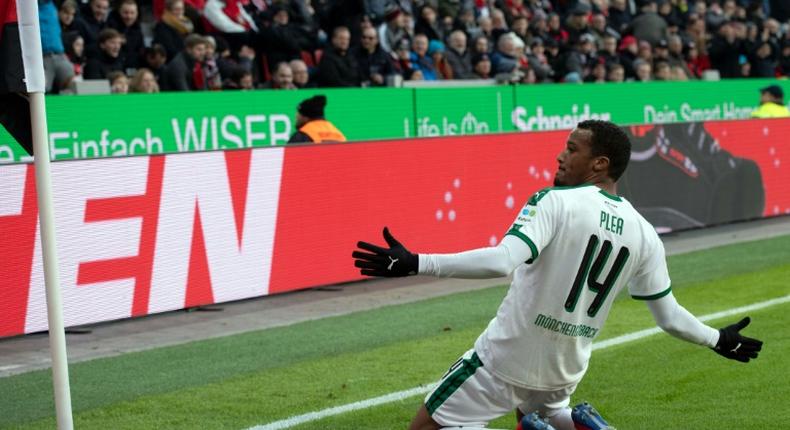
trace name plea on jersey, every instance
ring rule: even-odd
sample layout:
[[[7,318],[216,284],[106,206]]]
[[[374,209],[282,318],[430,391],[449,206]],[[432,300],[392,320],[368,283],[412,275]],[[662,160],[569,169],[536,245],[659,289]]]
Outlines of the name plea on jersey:
[[[602,227],[606,230],[617,234],[622,235],[622,232],[624,221],[623,219],[616,216],[603,211],[601,211],[600,216],[600,227]]]

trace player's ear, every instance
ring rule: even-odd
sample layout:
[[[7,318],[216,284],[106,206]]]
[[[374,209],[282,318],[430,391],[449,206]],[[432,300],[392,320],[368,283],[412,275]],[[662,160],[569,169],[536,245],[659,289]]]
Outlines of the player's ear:
[[[596,173],[604,173],[608,172],[609,168],[610,162],[609,158],[605,156],[599,156],[594,158],[593,163],[593,171]]]

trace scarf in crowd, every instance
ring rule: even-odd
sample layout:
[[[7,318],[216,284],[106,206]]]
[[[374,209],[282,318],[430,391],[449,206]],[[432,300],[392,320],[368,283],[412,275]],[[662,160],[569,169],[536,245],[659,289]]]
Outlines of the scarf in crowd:
[[[164,23],[173,28],[182,36],[193,32],[194,28],[193,24],[190,20],[185,17],[180,19],[170,12],[165,10],[161,18]]]
[[[193,84],[196,90],[201,90],[206,88],[206,83],[204,71],[201,62],[195,61],[192,72]]]

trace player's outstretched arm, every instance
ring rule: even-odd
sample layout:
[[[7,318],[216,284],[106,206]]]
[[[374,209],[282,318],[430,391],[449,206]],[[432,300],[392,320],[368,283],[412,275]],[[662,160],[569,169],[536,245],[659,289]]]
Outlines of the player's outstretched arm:
[[[524,242],[514,236],[506,236],[498,246],[475,249],[452,254],[414,254],[410,252],[390,234],[389,230],[385,228],[383,234],[389,248],[385,248],[365,242],[358,242],[357,245],[360,249],[353,252],[352,256],[355,260],[355,266],[359,268],[361,274],[367,276],[394,277],[421,274],[443,277],[450,277],[470,279],[480,279],[504,277],[509,275],[514,269],[532,256],[532,251]]]
[[[671,292],[665,296],[655,300],[646,301],[648,306],[658,326],[671,335],[690,342],[710,347],[716,352],[724,357],[743,362],[747,362],[752,359],[757,357],[762,345],[761,341],[743,336],[739,333],[750,321],[748,317],[735,324],[717,330],[704,324],[679,304]]]
[[[355,266],[361,269],[360,273],[367,276],[390,277],[401,277],[417,274],[419,263],[419,256],[410,252],[398,241],[392,235],[386,226],[383,230],[383,236],[389,247],[385,248],[361,241],[357,243],[358,248],[369,252],[364,252],[357,250],[352,253],[352,256],[355,260]]]

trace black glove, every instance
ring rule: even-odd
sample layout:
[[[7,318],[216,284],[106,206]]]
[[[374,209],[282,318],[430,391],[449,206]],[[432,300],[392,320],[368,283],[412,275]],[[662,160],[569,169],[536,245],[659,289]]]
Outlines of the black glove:
[[[352,256],[355,260],[355,266],[361,269],[360,274],[368,276],[391,277],[399,277],[413,275],[417,274],[419,261],[417,254],[412,254],[400,243],[391,235],[386,226],[383,231],[384,238],[389,246],[389,249],[380,247],[372,244],[361,241],[357,243],[357,247],[370,252],[353,251]]]
[[[720,336],[717,345],[713,350],[720,355],[724,357],[746,363],[751,359],[757,358],[758,353],[761,349],[763,342],[759,340],[746,337],[741,335],[739,331],[746,327],[750,322],[750,318],[746,317],[737,323],[723,328],[719,330]]]

